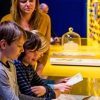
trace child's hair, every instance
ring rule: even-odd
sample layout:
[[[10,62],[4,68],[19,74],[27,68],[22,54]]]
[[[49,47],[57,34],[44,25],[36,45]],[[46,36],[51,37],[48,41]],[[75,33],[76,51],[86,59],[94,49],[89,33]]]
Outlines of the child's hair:
[[[37,51],[37,50],[43,53],[45,53],[49,48],[49,43],[45,38],[45,37],[40,34],[42,33],[39,33],[39,32],[35,30],[36,31],[29,32],[31,31],[26,31],[27,36],[28,40],[25,42],[23,46],[24,50],[25,51],[26,50],[30,50]],[[21,60],[22,60],[25,55],[25,52],[23,52],[22,52],[18,59]]]
[[[22,52],[18,58],[20,60],[22,60],[24,58],[25,54],[25,50],[30,50],[37,51],[41,46],[41,40],[38,35],[28,31],[26,31],[27,36],[28,40],[24,43],[23,48],[24,48],[24,52]]]
[[[15,23],[10,21],[3,21],[5,22],[1,22],[0,25],[0,42],[3,38],[7,43],[9,46],[12,42],[17,40],[20,39],[21,35],[22,37],[23,35],[26,40],[27,36],[24,30],[19,26]]]
[[[32,50],[37,51],[41,46],[41,40],[38,35],[28,31],[26,31],[27,36],[28,40],[24,43],[23,48],[24,46],[24,50]]]

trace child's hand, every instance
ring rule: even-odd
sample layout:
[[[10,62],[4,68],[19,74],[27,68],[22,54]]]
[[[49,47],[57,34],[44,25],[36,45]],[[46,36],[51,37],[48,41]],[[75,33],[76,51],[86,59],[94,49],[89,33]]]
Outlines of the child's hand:
[[[57,89],[61,91],[62,92],[71,90],[71,86],[69,86],[65,83],[61,83],[57,84],[54,84],[54,89]]]
[[[55,84],[61,83],[65,83],[71,78],[63,78],[58,80],[57,81],[56,79]]]
[[[43,96],[46,92],[46,90],[44,86],[33,86],[35,87],[31,87],[32,92],[35,93],[39,98],[39,96]]]

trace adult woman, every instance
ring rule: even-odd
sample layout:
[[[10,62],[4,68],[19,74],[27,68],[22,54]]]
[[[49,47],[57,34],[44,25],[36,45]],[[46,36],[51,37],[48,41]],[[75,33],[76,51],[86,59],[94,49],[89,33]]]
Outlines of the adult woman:
[[[25,29],[30,31],[34,29],[35,30],[37,30],[41,33],[49,40],[50,40],[50,36],[51,32],[50,33],[51,28],[50,19],[48,15],[40,12],[39,9],[39,1],[37,0],[12,0],[11,14],[9,14],[3,17],[1,21],[8,20],[12,20],[19,24]]]
[[[10,20],[12,20],[19,24],[20,26],[26,30],[30,31],[34,30],[38,30],[49,42],[50,40],[51,30],[51,26],[50,19],[48,15],[39,11],[39,1],[37,0],[12,0],[11,14],[4,16],[1,21]],[[41,63],[42,63],[44,66],[47,60],[48,55],[48,51],[46,51],[40,63]],[[38,64],[40,65],[42,64]]]

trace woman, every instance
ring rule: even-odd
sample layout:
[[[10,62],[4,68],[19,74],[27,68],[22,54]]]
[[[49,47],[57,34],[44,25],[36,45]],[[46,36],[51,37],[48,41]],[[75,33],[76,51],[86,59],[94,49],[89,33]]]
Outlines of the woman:
[[[50,29],[51,31],[50,19],[48,15],[40,12],[39,7],[39,1],[37,0],[12,0],[11,14],[4,16],[2,20],[0,21],[8,20],[12,20],[21,25],[24,29],[29,30],[29,31],[35,29],[33,30],[38,30],[40,32],[49,40],[50,38],[50,33],[51,35]]]
[[[26,30],[30,31],[34,30],[38,30],[50,43],[51,31],[51,24],[49,16],[47,14],[40,12],[39,7],[39,0],[12,0],[12,2],[11,13],[8,15],[4,16],[2,20],[0,21],[11,20],[12,20],[19,24],[20,26]],[[46,51],[39,65],[45,65],[45,64],[47,60],[48,55],[48,51]],[[40,70],[41,69],[42,71],[42,68],[38,69]]]

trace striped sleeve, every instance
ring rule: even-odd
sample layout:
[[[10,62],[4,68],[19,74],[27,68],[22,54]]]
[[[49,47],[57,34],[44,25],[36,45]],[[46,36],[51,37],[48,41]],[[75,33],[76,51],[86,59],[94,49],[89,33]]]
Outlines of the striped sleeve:
[[[21,93],[26,95],[35,96],[36,98],[36,96],[31,90],[31,85],[29,81],[28,81],[26,77],[27,77],[25,72],[22,67],[22,64],[19,62],[14,62],[16,67],[17,76],[18,86],[19,84],[19,89]]]

